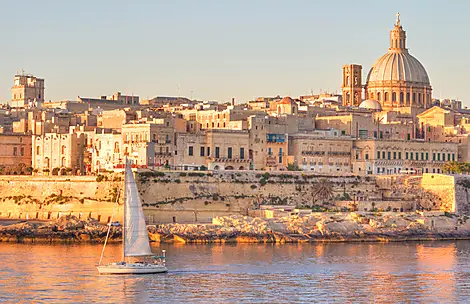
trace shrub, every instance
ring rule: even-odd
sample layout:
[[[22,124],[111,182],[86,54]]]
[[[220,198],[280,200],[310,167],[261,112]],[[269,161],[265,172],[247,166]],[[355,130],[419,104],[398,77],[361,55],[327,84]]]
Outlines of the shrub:
[[[96,178],[96,181],[99,182],[103,181],[105,178],[103,175],[99,174]]]

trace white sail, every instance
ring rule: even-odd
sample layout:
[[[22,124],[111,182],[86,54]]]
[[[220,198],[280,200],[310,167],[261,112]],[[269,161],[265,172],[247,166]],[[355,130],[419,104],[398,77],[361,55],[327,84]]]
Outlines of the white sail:
[[[146,227],[145,219],[140,198],[135,180],[131,168],[127,162],[125,173],[125,203],[124,210],[125,214],[124,231],[124,257],[141,256],[153,255],[149,244],[148,233]]]

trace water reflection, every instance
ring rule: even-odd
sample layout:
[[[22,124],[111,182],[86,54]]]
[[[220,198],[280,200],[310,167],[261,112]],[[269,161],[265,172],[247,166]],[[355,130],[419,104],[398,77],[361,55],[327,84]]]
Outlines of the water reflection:
[[[319,244],[267,245],[245,244],[207,245],[162,245],[169,255],[168,267],[171,271],[167,274],[143,276],[99,276],[95,268],[101,252],[101,245],[56,246],[9,244],[0,244],[0,250],[3,258],[0,262],[0,301],[19,302],[101,303],[118,302],[139,303],[156,302],[210,302],[214,303],[241,302],[263,303],[268,302],[321,302],[354,303],[438,302],[453,303],[470,301],[469,277],[470,247],[468,242],[461,242],[362,244]],[[121,248],[117,245],[110,245],[106,252],[106,261],[120,260]],[[159,252],[161,248],[155,246],[154,251]]]

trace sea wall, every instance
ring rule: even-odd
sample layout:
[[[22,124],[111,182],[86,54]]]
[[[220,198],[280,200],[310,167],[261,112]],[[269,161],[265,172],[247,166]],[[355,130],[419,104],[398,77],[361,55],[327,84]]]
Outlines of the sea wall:
[[[141,172],[137,174],[138,186],[147,220],[150,224],[169,223],[208,223],[215,217],[236,214],[247,215],[249,209],[255,209],[260,205],[291,205],[314,209],[326,203],[319,200],[314,194],[322,184],[328,184],[331,208],[347,207],[356,203],[361,211],[366,209],[369,203],[379,209],[398,209],[401,205],[394,200],[388,200],[387,196],[403,197],[413,207],[413,199],[419,197],[418,204],[428,210],[437,210],[465,214],[470,213],[468,194],[470,187],[470,178],[464,175],[452,176],[437,174],[426,174],[421,178],[400,179],[387,177],[380,178],[347,176],[343,177],[316,176],[299,172],[275,173],[253,172],[166,172]],[[63,215],[73,214],[80,219],[94,218],[105,224],[113,215],[114,220],[122,221],[122,209],[114,203],[123,183],[123,174],[103,176],[0,176],[0,218],[53,220]]]

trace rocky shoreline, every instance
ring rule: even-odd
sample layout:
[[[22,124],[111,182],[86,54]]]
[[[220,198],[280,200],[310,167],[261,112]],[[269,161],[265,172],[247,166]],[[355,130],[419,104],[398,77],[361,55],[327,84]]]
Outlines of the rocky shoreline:
[[[25,221],[8,225],[0,226],[0,242],[35,243],[73,243],[92,242],[101,243],[105,241],[106,236],[109,226],[100,224],[95,219],[89,219],[86,221],[79,220],[76,216],[67,216],[63,216],[55,221],[49,222],[31,222]],[[108,242],[114,242],[121,241],[122,232],[120,227],[111,227],[110,234]]]
[[[283,218],[267,219],[237,215],[227,216],[214,218],[212,224],[165,224],[148,226],[149,236],[152,242],[173,243],[273,243],[344,242],[388,242],[411,241],[461,240],[470,239],[470,224],[469,217],[446,214],[390,213],[318,213],[303,217],[292,216]],[[108,227],[90,219],[86,221],[80,220],[74,216],[64,216],[55,221],[46,223],[24,222],[0,226],[0,242],[35,243],[101,243],[105,240]],[[121,241],[122,232],[121,227],[111,227],[109,242],[117,242]]]

